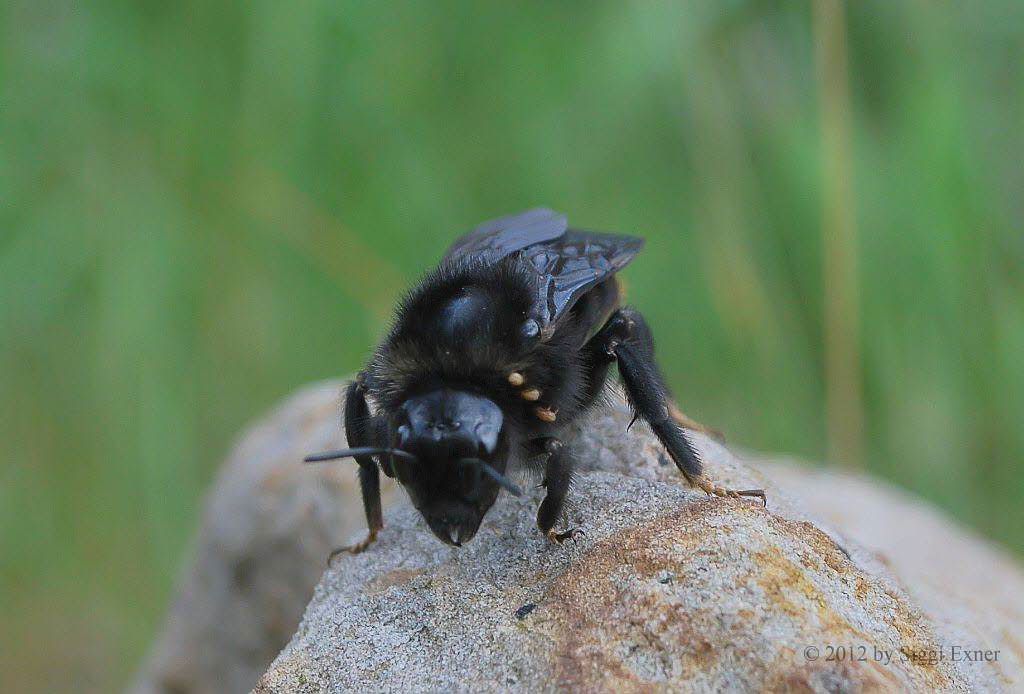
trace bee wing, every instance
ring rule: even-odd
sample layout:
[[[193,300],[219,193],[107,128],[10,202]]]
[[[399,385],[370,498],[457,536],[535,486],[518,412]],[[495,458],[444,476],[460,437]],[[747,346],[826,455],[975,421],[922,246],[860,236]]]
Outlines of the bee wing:
[[[645,240],[635,237],[577,230],[570,230],[558,238],[529,246],[522,251],[523,261],[536,272],[540,278],[535,313],[541,322],[542,334],[550,337],[560,320],[584,293],[625,267],[642,249]]]
[[[567,218],[547,208],[534,208],[524,212],[488,221],[456,240],[445,255],[445,259],[462,258],[473,258],[489,263],[496,263],[515,252],[536,244],[551,241],[560,237],[567,231]]]
[[[456,241],[444,256],[446,260],[468,258],[494,264],[515,253],[520,253],[520,261],[537,274],[537,293],[533,314],[540,324],[545,339],[553,334],[558,322],[585,292],[620,270],[632,260],[643,246],[643,239],[628,236],[567,229],[567,217],[547,208],[534,208],[524,212],[485,222]]]

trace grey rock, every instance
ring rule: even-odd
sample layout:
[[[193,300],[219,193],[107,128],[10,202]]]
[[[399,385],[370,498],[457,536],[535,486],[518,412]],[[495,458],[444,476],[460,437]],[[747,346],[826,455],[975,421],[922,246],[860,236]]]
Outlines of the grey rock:
[[[578,426],[570,440],[581,464],[566,522],[586,529],[579,542],[554,547],[537,533],[533,519],[541,493],[522,499],[502,497],[471,544],[458,550],[437,542],[407,503],[387,509],[381,539],[365,554],[345,557],[323,575],[297,632],[255,688],[257,692],[539,690],[632,691],[637,690],[1010,691],[1024,686],[1021,615],[1024,605],[1024,576],[1016,563],[918,503],[878,485],[841,476],[804,477],[786,464],[746,464],[715,441],[696,435],[710,477],[737,489],[763,485],[769,492],[769,509],[751,502],[710,499],[686,486],[656,440],[640,426],[627,431],[630,415],[619,405],[599,411]],[[876,542],[886,531],[857,532],[858,510],[820,520],[818,514],[846,507],[847,502],[878,512],[899,542]],[[896,561],[904,544],[943,546],[946,555],[916,551]],[[970,596],[982,577],[1001,586],[990,597]],[[989,651],[989,661],[967,662],[963,651]],[[810,494],[815,505],[793,500]]]
[[[243,691],[254,684],[257,692],[540,690],[582,690],[1015,691],[1024,687],[1024,575],[1014,559],[950,522],[922,502],[868,479],[823,472],[791,463],[746,460],[711,439],[695,434],[710,478],[726,486],[767,488],[770,505],[708,498],[687,486],[656,440],[640,424],[627,431],[630,416],[620,404],[595,412],[568,436],[580,466],[565,524],[586,529],[577,542],[555,547],[539,535],[533,522],[541,494],[531,478],[520,479],[533,492],[522,500],[502,495],[472,542],[459,550],[439,543],[402,496],[385,502],[385,528],[376,544],[359,556],[343,556],[325,573],[323,560],[331,548],[365,533],[353,465],[301,466],[301,455],[341,444],[337,382],[305,390],[243,438],[211,494],[192,565],[159,640],[137,683],[137,691]],[[963,650],[998,652],[993,661],[965,662]]]
[[[201,529],[193,542],[192,558],[182,576],[163,628],[130,691],[140,694],[188,692],[198,694],[248,691],[294,632],[323,570],[327,554],[364,523],[354,474],[343,465],[303,465],[300,460],[309,453],[342,446],[340,423],[342,382],[330,382],[305,388],[248,430],[230,454],[208,496]],[[390,485],[385,487],[386,500],[394,493]]]

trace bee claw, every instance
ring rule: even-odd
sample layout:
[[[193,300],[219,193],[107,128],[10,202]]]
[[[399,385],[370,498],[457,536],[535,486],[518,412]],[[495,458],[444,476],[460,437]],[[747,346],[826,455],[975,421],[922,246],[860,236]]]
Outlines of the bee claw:
[[[577,536],[586,534],[581,528],[571,528],[563,533],[558,533],[552,528],[546,532],[547,538],[552,542],[559,545],[563,544],[566,539],[571,539],[575,544]]]
[[[738,499],[742,497],[754,497],[760,500],[763,506],[766,507],[767,503],[766,495],[763,489],[738,490],[734,490],[721,487],[713,483],[702,477],[696,481],[696,485],[710,497],[715,496]]]
[[[327,560],[327,566],[330,568],[334,559],[339,555],[346,553],[354,554],[358,554],[364,551],[376,540],[378,533],[376,530],[371,530],[363,541],[350,545],[337,548],[330,553]]]

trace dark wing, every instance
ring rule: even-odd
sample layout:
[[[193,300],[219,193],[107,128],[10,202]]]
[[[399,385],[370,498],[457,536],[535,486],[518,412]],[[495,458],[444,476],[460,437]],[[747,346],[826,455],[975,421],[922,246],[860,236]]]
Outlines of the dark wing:
[[[474,258],[490,263],[496,263],[515,252],[536,244],[551,241],[560,237],[566,232],[567,224],[566,217],[546,208],[534,208],[516,215],[512,215],[485,222],[454,242],[445,255],[445,259],[460,258]]]
[[[622,269],[639,253],[644,243],[642,238],[577,230],[571,230],[553,240],[528,246],[521,251],[524,262],[536,272],[540,279],[534,313],[541,325],[543,336],[550,337],[560,321],[584,293]]]
[[[537,293],[533,314],[540,324],[544,338],[553,334],[558,322],[587,291],[625,267],[643,247],[643,240],[635,237],[567,229],[567,218],[547,208],[534,208],[521,213],[485,222],[454,242],[445,255],[445,260],[471,258],[494,264],[518,252],[523,263],[538,274]]]

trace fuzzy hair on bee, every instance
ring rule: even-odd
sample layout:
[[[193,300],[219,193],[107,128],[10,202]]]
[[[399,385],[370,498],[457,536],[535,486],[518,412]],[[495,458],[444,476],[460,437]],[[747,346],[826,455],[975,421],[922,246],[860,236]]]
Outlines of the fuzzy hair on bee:
[[[524,467],[540,467],[546,492],[537,514],[538,529],[555,544],[578,535],[581,529],[556,530],[571,486],[573,455],[560,436],[567,425],[602,401],[611,365],[615,363],[635,415],[648,423],[686,479],[712,496],[766,498],[762,490],[728,490],[707,480],[684,427],[702,428],[679,411],[655,361],[652,334],[638,310],[620,305],[620,286],[616,274],[638,254],[644,242],[634,237],[569,229],[565,217],[543,207],[484,223],[455,242],[437,267],[401,300],[393,326],[368,363],[346,390],[344,416],[349,449],[309,456],[309,463],[351,456],[358,462],[360,484],[369,530],[366,540],[333,552],[362,552],[375,540],[382,526],[379,472],[398,479],[433,533],[442,541],[456,547],[472,539],[500,491],[522,494],[509,473]]]

